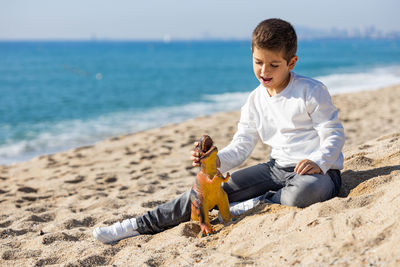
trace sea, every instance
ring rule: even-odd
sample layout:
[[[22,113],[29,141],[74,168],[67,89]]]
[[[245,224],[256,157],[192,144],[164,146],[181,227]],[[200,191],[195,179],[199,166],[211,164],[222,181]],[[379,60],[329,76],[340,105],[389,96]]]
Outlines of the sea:
[[[90,145],[111,137],[128,134],[173,123],[177,123],[195,117],[223,111],[238,110],[244,103],[249,92],[259,85],[252,71],[250,40],[232,41],[34,41],[0,41],[0,164],[5,165],[30,159],[36,156],[58,152],[81,146]],[[325,39],[321,40],[300,40],[298,47],[299,60],[294,71],[299,74],[315,78],[325,83],[332,95],[336,94],[376,89],[400,83],[400,40],[346,39],[341,40]]]

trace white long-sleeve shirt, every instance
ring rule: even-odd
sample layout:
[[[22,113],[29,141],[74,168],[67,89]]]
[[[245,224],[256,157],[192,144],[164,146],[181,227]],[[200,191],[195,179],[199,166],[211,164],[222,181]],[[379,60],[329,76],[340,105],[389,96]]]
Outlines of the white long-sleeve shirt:
[[[271,158],[275,159],[278,165],[284,167],[294,166],[303,159],[313,160],[325,173],[330,169],[343,169],[343,155],[341,151],[345,141],[344,130],[342,125],[338,118],[338,110],[332,103],[331,97],[326,87],[320,82],[313,79],[301,76],[291,72],[289,84],[282,92],[271,97],[265,88],[261,85],[251,92],[245,104],[241,109],[241,115],[237,131],[234,136],[232,142],[218,153],[221,163],[220,172],[225,172],[241,164],[252,152],[259,139],[271,147]]]

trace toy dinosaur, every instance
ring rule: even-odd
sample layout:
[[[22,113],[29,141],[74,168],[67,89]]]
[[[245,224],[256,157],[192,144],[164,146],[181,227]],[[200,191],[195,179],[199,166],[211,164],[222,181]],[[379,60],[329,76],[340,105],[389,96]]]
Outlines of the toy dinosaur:
[[[231,176],[228,172],[225,178],[217,168],[217,155],[218,151],[217,147],[213,146],[213,140],[207,135],[202,135],[199,143],[195,150],[199,153],[201,168],[196,177],[195,182],[191,190],[190,196],[191,202],[191,221],[199,221],[201,230],[202,236],[209,235],[215,232],[210,223],[209,214],[208,214],[210,210],[217,206],[220,212],[222,219],[226,222],[232,219],[229,209],[229,205],[228,196],[221,186],[221,182],[227,182]]]

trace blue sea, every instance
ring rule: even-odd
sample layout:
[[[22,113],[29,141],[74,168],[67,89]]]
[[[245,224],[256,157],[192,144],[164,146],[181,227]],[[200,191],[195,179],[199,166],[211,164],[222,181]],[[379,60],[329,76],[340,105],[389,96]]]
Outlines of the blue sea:
[[[53,153],[85,145],[89,145],[107,138],[152,128],[202,115],[239,109],[244,102],[248,93],[259,85],[252,72],[250,41],[196,41],[164,42],[114,42],[109,41],[75,42],[33,42],[0,42],[0,165],[27,160],[39,155]],[[299,60],[294,72],[319,79],[325,83],[332,94],[369,90],[400,83],[400,40],[305,40],[299,42],[298,54]]]

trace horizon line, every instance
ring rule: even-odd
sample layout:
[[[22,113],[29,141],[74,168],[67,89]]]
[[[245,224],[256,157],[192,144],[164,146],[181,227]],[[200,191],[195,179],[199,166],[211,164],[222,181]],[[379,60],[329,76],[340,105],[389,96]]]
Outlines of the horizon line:
[[[178,38],[170,39],[166,40],[161,38],[3,38],[5,39],[0,38],[0,42],[156,42],[163,43],[186,42],[193,42],[216,41],[226,42],[233,41],[242,42],[247,41],[251,41],[251,38],[237,38],[231,37],[233,38]],[[298,40],[366,40],[364,39],[373,40],[400,40],[400,37],[389,37],[385,36],[381,37],[359,36],[352,36],[348,37],[342,36],[317,36],[313,37],[303,36],[305,37],[298,36]]]

